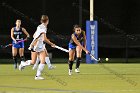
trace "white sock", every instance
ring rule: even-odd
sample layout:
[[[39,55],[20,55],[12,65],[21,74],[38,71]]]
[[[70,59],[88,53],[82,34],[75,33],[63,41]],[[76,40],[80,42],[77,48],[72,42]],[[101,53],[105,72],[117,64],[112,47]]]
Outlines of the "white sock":
[[[31,60],[27,60],[26,62],[22,62],[20,63],[24,66],[28,66],[31,65]]]
[[[44,68],[45,64],[41,64],[41,62],[38,67],[36,76],[41,76],[41,74]]]
[[[36,63],[34,65],[35,68],[39,63],[40,60],[37,56]]]
[[[49,68],[51,65],[49,57],[45,57],[45,61],[47,64]]]

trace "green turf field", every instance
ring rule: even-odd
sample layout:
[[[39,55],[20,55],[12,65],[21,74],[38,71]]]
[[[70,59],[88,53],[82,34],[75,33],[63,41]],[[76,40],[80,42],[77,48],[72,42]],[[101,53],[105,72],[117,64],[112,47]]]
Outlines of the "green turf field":
[[[66,93],[140,93],[140,64],[81,64],[81,70],[80,68],[81,73],[78,74],[73,71],[73,75],[72,76],[68,76],[68,68],[67,64],[53,64],[57,66],[55,70],[48,70],[46,65],[44,72],[43,73],[43,77],[45,77],[45,80],[38,81],[34,80],[34,78],[36,71],[32,70],[32,68],[30,67],[25,68],[24,71],[20,71],[16,70],[13,69],[13,65],[7,65],[1,64],[0,67],[0,93],[61,93],[59,92]]]

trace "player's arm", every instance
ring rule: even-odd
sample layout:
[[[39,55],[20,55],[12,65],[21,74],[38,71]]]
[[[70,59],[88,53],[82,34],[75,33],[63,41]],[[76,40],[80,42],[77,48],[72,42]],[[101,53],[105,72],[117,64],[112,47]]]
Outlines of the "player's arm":
[[[33,35],[33,38],[35,38],[36,31]]]
[[[31,36],[29,34],[24,27],[23,29],[22,27],[22,30],[27,37],[25,38],[27,39]]]
[[[86,36],[85,31],[83,31],[84,41],[84,46],[86,49]]]
[[[72,34],[72,38],[76,45],[80,46],[86,53],[87,55],[89,52],[89,51],[81,45],[79,41],[77,39],[74,34]]]
[[[39,37],[43,34],[45,33],[40,33],[36,38],[34,35],[34,38],[30,45],[29,49],[28,47],[29,50],[33,49],[33,48],[36,44],[38,40]],[[36,32],[35,31],[35,33],[36,33]]]
[[[16,39],[14,37],[14,28],[12,28],[11,31],[11,35],[12,41],[13,39],[16,43]]]
[[[45,42],[53,47],[55,47],[55,44],[50,41],[46,36],[46,34],[42,34],[44,35],[44,42]]]

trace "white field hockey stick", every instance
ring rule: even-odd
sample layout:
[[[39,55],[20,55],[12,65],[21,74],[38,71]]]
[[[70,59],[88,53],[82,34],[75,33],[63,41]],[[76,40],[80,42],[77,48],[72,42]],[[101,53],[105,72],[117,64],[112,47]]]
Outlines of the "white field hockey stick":
[[[56,48],[63,51],[68,53],[70,51],[66,49],[58,46],[56,44],[55,48]],[[93,60],[94,59],[96,61],[100,61],[100,57],[99,59],[96,59],[90,52],[89,54]]]
[[[56,48],[63,51],[68,53],[70,51],[66,49],[58,46],[56,44],[55,48]],[[94,59],[96,61],[100,61],[100,57],[99,59],[96,59],[90,52],[89,54],[93,60]]]
[[[70,51],[66,49],[58,46],[56,44],[55,48],[56,48],[63,51],[68,53]]]
[[[89,54],[93,60],[94,59],[96,61],[100,61],[100,57],[99,59],[96,59],[90,52]]]

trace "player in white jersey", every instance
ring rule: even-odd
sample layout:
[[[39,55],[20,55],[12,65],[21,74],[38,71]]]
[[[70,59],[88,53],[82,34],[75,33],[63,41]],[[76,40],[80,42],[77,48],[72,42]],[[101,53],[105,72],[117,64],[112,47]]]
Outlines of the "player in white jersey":
[[[31,59],[33,60],[28,60],[25,62],[21,62],[20,67],[19,65],[19,70],[21,70],[25,67],[29,65],[34,64],[36,62],[37,56],[39,56],[40,62],[39,67],[38,65],[37,72],[35,78],[35,80],[41,80],[45,78],[41,77],[41,74],[44,68],[45,64],[46,51],[44,46],[44,42],[45,42],[52,46],[53,47],[55,47],[55,44],[54,44],[47,39],[46,34],[47,26],[49,21],[48,16],[44,15],[42,15],[41,20],[41,22],[42,24],[38,26],[36,31],[35,34],[34,38],[31,44],[30,45],[30,49],[32,50],[31,55]]]
[[[51,70],[55,68],[57,66],[53,66],[50,61],[48,53],[46,49],[47,48],[45,48],[46,54],[45,61],[48,66],[48,69]],[[32,69],[34,70],[37,69],[38,66],[40,61],[39,57],[37,57],[36,61]],[[34,38],[36,33],[33,35]],[[45,45],[44,43],[44,48],[45,46]]]

